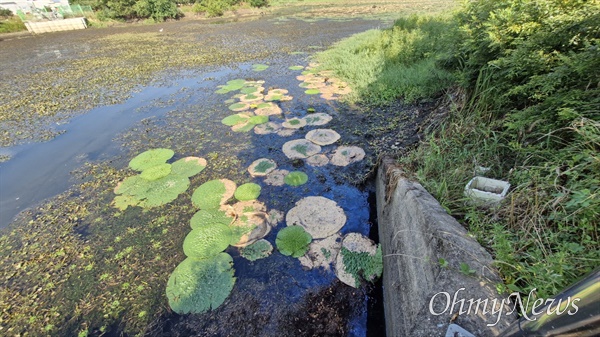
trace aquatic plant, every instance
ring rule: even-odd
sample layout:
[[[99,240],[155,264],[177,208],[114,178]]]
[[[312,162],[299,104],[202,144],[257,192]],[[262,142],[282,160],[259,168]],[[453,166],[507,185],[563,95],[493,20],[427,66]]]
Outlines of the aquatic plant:
[[[190,156],[179,159],[171,165],[171,173],[175,175],[185,176],[189,178],[203,171],[207,165],[207,161],[203,158]]]
[[[373,282],[382,275],[383,268],[383,264],[381,246],[376,244],[367,237],[359,233],[349,233],[344,236],[341,249],[336,260],[336,276],[344,283],[353,287],[359,287],[362,279]]]
[[[218,255],[210,259],[199,260],[188,258],[181,262],[172,273],[169,278],[166,289],[166,293],[171,309],[178,314],[195,314],[202,313],[220,306],[229,295],[235,283],[234,270],[232,269],[233,259],[228,253],[219,253]]]
[[[305,126],[307,123],[304,119],[298,118],[290,118],[292,119],[287,119],[286,121],[282,123],[282,126],[286,128],[297,129],[298,129]]]
[[[248,121],[249,124],[251,124],[255,125],[267,123],[269,121],[269,117],[267,116],[257,115],[259,116],[252,116]]]
[[[172,170],[171,168],[171,164],[169,164],[163,163],[165,164],[160,164],[146,169],[141,172],[140,177],[147,180],[151,181],[159,179],[164,177],[170,174]]]
[[[226,212],[218,209],[201,209],[193,215],[190,221],[190,225],[192,229],[194,229],[205,226],[211,226],[215,224],[221,224],[230,225],[234,219],[232,217],[228,216]]]
[[[261,189],[260,185],[253,183],[245,183],[247,184],[240,185],[235,191],[234,195],[237,200],[242,201],[247,201],[257,199],[260,194],[261,190]]]
[[[157,148],[158,149],[153,149],[140,153],[129,162],[129,167],[134,170],[138,171],[142,171],[156,165],[163,164],[168,160],[173,157],[174,151],[169,149]]]
[[[283,127],[279,124],[274,122],[270,122],[266,123],[257,125],[254,129],[254,132],[259,135],[262,135],[274,133],[278,132]]]
[[[264,176],[276,169],[277,165],[273,160],[265,158],[260,158],[262,159],[255,160],[248,168],[248,172],[253,176]]]
[[[302,118],[306,121],[307,125],[315,126],[319,126],[324,125],[331,121],[332,120],[332,116],[328,114],[324,113],[314,113],[312,114],[304,117]]]
[[[198,209],[217,209],[229,199],[232,197],[236,189],[236,185],[233,181],[226,179],[217,179],[215,180],[207,181],[195,190],[192,196],[192,202]]]
[[[260,64],[255,64],[253,65],[252,66],[252,70],[258,72],[263,71],[269,68],[269,66],[268,65]]]
[[[240,255],[250,261],[253,261],[267,257],[271,254],[273,250],[273,246],[267,240],[261,239],[252,244],[240,249]]]
[[[242,89],[246,83],[246,81],[242,79],[235,79],[237,80],[232,80],[228,81],[226,85],[222,86],[218,86],[221,88],[215,92],[221,94],[226,94],[232,91],[236,91]]]
[[[220,253],[228,247],[232,239],[232,232],[228,225],[216,223],[209,226],[200,226],[192,230],[185,238],[183,244],[183,250],[185,255],[191,258],[198,259],[204,259],[212,257]]]
[[[232,111],[241,111],[248,110],[250,107],[250,105],[246,103],[234,103],[229,106],[228,109]]]
[[[302,226],[313,238],[318,239],[324,238],[336,233],[343,227],[346,222],[346,216],[342,208],[338,206],[336,202],[321,196],[310,196],[300,200],[296,204],[286,215],[286,222],[288,226],[297,225]]]
[[[310,131],[306,134],[305,138],[318,145],[324,146],[329,145],[334,143],[340,139],[340,135],[336,131],[329,129],[316,129]]]
[[[310,243],[312,240],[312,236],[304,230],[304,228],[300,226],[289,226],[279,231],[276,238],[276,244],[278,249],[283,255],[290,256],[297,258],[303,256],[306,252]]]
[[[292,66],[288,67],[288,69],[296,71],[297,70],[301,70],[305,68],[302,66],[296,65],[298,66]]]
[[[281,186],[285,184],[284,180],[286,175],[287,176],[289,172],[290,171],[284,170],[274,170],[266,176],[266,178],[264,181],[266,184],[274,186]]]
[[[294,171],[289,173],[289,174],[285,176],[284,181],[287,185],[294,186],[299,186],[304,184],[308,181],[308,177],[306,173],[299,171]]]
[[[330,163],[337,166],[346,166],[352,163],[360,161],[365,158],[365,152],[362,148],[355,146],[341,146],[336,149],[331,157]]]
[[[305,94],[310,95],[314,95],[322,93],[317,89],[307,89],[305,92]]]
[[[329,163],[329,159],[326,155],[322,154],[316,154],[307,158],[306,159],[306,163],[311,166],[319,167],[327,165]]]
[[[115,194],[120,194],[123,196],[117,196],[114,201],[114,205],[123,211],[128,206],[134,206],[138,205],[145,208],[150,208],[159,206],[170,202],[174,200],[189,187],[190,183],[188,177],[171,174],[151,181],[143,178],[139,175],[129,177],[123,180],[114,190]]]
[[[242,114],[234,114],[221,119],[221,123],[228,126],[232,126],[245,123],[249,120],[250,117],[246,115]]]
[[[318,153],[321,151],[321,147],[305,139],[298,139],[296,140],[288,141],[283,145],[282,150],[287,157],[291,159],[303,159]]]

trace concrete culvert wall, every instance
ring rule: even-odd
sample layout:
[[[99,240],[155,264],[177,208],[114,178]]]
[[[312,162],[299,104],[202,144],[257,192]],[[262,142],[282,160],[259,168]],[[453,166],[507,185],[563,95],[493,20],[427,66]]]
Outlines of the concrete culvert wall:
[[[496,336],[517,318],[514,313],[509,313],[515,305],[507,302],[507,296],[497,294],[496,285],[502,281],[492,263],[492,258],[467,232],[455,219],[448,215],[438,202],[418,183],[409,181],[395,165],[392,159],[383,160],[378,170],[376,186],[379,234],[384,256],[383,290],[385,311],[386,331],[388,337],[415,336],[445,336],[449,324],[456,323],[476,336]],[[461,271],[461,263],[469,264],[470,272]],[[441,265],[440,260],[447,262],[446,266]]]

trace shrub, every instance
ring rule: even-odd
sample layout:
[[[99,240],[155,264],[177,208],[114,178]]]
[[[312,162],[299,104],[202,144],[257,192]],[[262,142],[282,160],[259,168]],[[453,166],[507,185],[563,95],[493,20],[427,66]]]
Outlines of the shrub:
[[[257,7],[258,8],[262,7],[266,7],[269,5],[269,1],[267,0],[249,0],[249,4],[253,7]]]
[[[175,2],[171,0],[139,0],[135,6],[135,10],[138,16],[142,18],[152,18],[155,22],[160,22],[164,21],[169,18],[174,19],[180,16],[177,6]]]

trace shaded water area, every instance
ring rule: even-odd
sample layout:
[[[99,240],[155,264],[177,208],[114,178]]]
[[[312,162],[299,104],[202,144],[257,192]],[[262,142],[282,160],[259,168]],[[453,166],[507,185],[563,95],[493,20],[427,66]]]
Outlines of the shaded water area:
[[[345,212],[348,220],[340,233],[358,232],[368,236],[375,225],[369,202],[370,187],[356,185],[367,172],[372,159],[368,146],[354,132],[358,125],[339,111],[348,108],[305,92],[296,77],[301,73],[287,68],[296,65],[307,66],[309,53],[353,33],[380,26],[381,22],[361,20],[334,22],[325,20],[310,22],[291,20],[284,25],[265,20],[220,25],[220,30],[191,23],[175,23],[165,28],[205,30],[194,37],[201,43],[203,33],[217,35],[219,43],[240,53],[252,53],[254,48],[269,51],[260,58],[217,65],[206,65],[163,72],[152,78],[151,84],[122,94],[130,97],[115,105],[101,104],[79,116],[53,117],[49,120],[61,134],[46,142],[25,144],[3,148],[12,158],[0,164],[0,225],[6,227],[0,246],[2,252],[0,304],[4,309],[0,327],[14,335],[28,330],[29,334],[72,335],[85,332],[90,335],[223,336],[351,336],[382,335],[381,324],[375,321],[367,332],[367,299],[375,287],[368,285],[355,289],[339,282],[332,270],[317,268],[306,270],[297,259],[275,252],[269,257],[251,262],[241,257],[237,248],[230,247],[225,251],[233,257],[236,281],[233,291],[221,306],[205,314],[180,316],[170,311],[165,294],[167,279],[177,264],[185,258],[181,249],[183,239],[190,230],[189,221],[195,210],[190,201],[193,190],[208,180],[226,178],[238,183],[255,182],[263,187],[259,200],[269,208],[287,212],[301,199],[308,196],[322,196],[335,201]],[[204,171],[191,179],[191,187],[171,204],[146,210],[134,206],[121,212],[112,206],[114,188],[118,181],[133,174],[126,162],[145,150],[161,147],[175,150],[175,159],[191,156],[203,157],[209,163]],[[265,89],[280,88],[288,90],[292,100],[278,103],[284,115],[271,117],[272,122],[309,115],[309,110],[331,115],[334,119],[325,126],[307,126],[288,136],[233,132],[220,121],[231,113],[226,102],[233,94],[216,94],[217,86],[234,79],[263,80]],[[322,153],[331,154],[339,144],[362,146],[368,152],[365,160],[344,167],[331,165],[313,167],[300,160],[289,160],[280,149],[289,140],[303,138],[308,131],[321,127],[335,129],[342,137],[335,145],[323,146]],[[297,187],[266,185],[263,178],[252,178],[247,171],[248,166],[258,158],[269,158],[277,163],[279,169],[304,171],[308,176],[308,183]],[[282,220],[265,238],[275,246],[276,233],[286,225]],[[269,65],[268,69],[258,72],[251,68],[258,63]],[[75,60],[86,52],[61,53]],[[103,31],[82,33],[88,38]],[[138,27],[132,31],[158,28]]]

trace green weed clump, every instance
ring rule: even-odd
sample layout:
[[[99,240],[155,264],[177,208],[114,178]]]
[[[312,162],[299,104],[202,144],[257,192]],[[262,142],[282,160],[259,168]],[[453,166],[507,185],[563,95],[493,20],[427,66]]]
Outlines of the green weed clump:
[[[15,16],[8,16],[7,18],[3,17],[0,17],[0,33],[6,33],[17,32],[26,30],[26,28],[24,24],[20,19],[19,17]]]
[[[451,44],[455,43],[455,33],[458,28],[456,22],[446,17],[411,16],[397,20],[391,29],[383,30],[372,30],[355,35],[336,44],[332,49],[319,53],[316,57],[323,68],[332,70],[353,88],[353,92],[348,96],[350,100],[359,100],[370,103],[381,104],[400,98],[410,102],[431,97],[445,89],[454,82],[453,72],[438,65]]]
[[[469,2],[455,18],[461,43],[447,47],[445,66],[456,74],[464,91],[465,103],[457,105],[448,121],[429,136],[428,141],[401,161],[443,205],[450,213],[459,218],[484,246],[492,249],[498,267],[506,283],[506,289],[539,298],[549,298],[595,268],[600,261],[599,239],[600,191],[600,58],[598,52],[600,8],[590,2],[575,2],[506,0],[500,1],[479,0]],[[492,209],[483,209],[471,206],[463,196],[464,185],[475,175],[478,166],[491,167],[488,176],[509,181],[514,187],[502,205]]]

